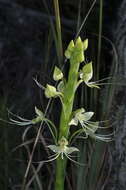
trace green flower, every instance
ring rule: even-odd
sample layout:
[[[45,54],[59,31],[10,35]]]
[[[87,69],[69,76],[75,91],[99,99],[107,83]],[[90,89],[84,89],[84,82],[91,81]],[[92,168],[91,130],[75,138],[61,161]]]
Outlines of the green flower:
[[[70,58],[74,50],[74,45],[75,47],[73,40],[71,40],[66,51],[65,52],[65,56],[67,59],[71,59]]]
[[[48,98],[50,98],[55,97],[53,98],[60,96],[60,97],[63,96],[61,92],[58,92],[54,86],[47,84],[46,88],[45,89],[45,96]]]
[[[63,74],[61,70],[56,66],[55,66],[53,75],[53,79],[56,81],[61,80],[63,78]]]
[[[12,113],[13,112],[9,112],[13,117],[17,118],[15,119],[11,118],[9,118],[11,122],[11,124],[15,124],[21,126],[23,126],[35,124],[40,122],[44,120],[45,119],[44,116],[43,112],[36,107],[35,108],[36,117],[34,119],[30,120],[23,118],[17,115]],[[18,119],[19,120],[15,120],[17,119]]]
[[[76,63],[74,62],[79,63],[80,63],[84,61],[85,59],[84,55],[84,51],[88,48],[88,39],[84,40],[84,42],[82,41],[80,37],[78,37],[75,42],[75,44],[72,39],[68,46],[66,52],[65,50],[65,55],[67,59],[71,59],[71,63]]]
[[[97,82],[90,82],[91,78],[92,80],[93,75],[93,71],[92,62],[91,62],[87,64],[83,66],[83,67],[80,73],[80,79],[85,82],[86,85],[92,88],[96,87],[94,88],[101,88],[98,86],[99,85],[95,83]]]

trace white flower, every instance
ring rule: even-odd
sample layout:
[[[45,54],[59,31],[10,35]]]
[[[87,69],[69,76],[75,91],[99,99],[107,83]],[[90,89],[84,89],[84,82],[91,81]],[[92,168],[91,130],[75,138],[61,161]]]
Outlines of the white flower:
[[[75,163],[81,165],[86,165],[84,164],[79,163],[71,158],[71,153],[76,152],[80,151],[79,150],[78,148],[74,147],[68,147],[68,142],[66,138],[64,137],[63,137],[59,140],[58,145],[49,145],[48,148],[52,150],[55,154],[50,157],[53,157],[49,160],[48,160],[44,162],[49,162],[54,160],[57,159],[61,154],[61,158],[64,159],[64,155],[65,156],[70,160]]]
[[[85,112],[84,108],[80,108],[82,109],[77,109],[77,110],[73,112],[73,116],[70,122],[69,121],[69,125],[73,125],[77,126],[80,122],[80,124],[86,136],[82,138],[88,138],[88,136],[92,137],[92,138],[106,142],[108,142],[112,140],[113,133],[108,134],[106,135],[98,134],[94,133],[98,130],[98,128],[104,129],[107,127],[101,127],[99,126],[99,122],[94,122],[90,121],[90,120],[94,114],[94,112]]]

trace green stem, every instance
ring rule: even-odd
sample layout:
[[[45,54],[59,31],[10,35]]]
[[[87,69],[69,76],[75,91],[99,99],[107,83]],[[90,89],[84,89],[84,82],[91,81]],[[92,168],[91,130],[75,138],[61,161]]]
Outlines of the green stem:
[[[60,16],[59,5],[59,1],[57,0],[52,0],[54,1],[54,5],[56,20],[56,28],[57,36],[57,40],[56,44],[57,42],[57,48],[59,49],[57,49],[59,64],[61,65],[63,58],[63,51],[62,42],[61,27]]]
[[[67,81],[66,87],[64,93],[64,100],[63,102],[64,110],[62,110],[60,122],[59,136],[59,140],[63,135],[66,138],[68,138],[69,134],[69,124],[72,111],[73,107],[74,98],[76,89],[76,86],[78,81],[78,77],[79,63],[71,63],[70,70],[69,69],[68,83]],[[61,157],[60,156],[57,160],[56,165],[57,165],[56,172],[56,177],[55,190],[64,190],[64,182],[65,178],[66,164],[67,159],[61,159]]]
[[[79,36],[75,43],[75,45],[73,41],[71,41],[65,53],[65,57],[70,58],[70,67],[68,76],[68,80],[65,86],[65,88],[63,94],[63,99],[62,103],[63,105],[60,119],[59,136],[59,140],[63,137],[65,137],[67,140],[69,137],[69,127],[70,129],[69,123],[71,118],[73,107],[74,100],[75,94],[77,87],[78,83],[78,79],[79,69],[80,63],[84,61],[84,45],[80,37]],[[65,173],[66,169],[67,161],[67,157],[66,159],[65,155],[63,160],[59,155],[59,157],[56,161],[56,175],[55,190],[64,190]]]
[[[78,73],[79,67],[79,63],[71,63],[70,68],[68,79],[64,93],[64,102],[63,100],[64,106],[64,110],[62,110],[60,122],[60,126],[59,139],[63,136],[67,138],[68,138],[69,132],[69,124],[72,111],[73,107],[74,98],[77,84],[78,80]]]
[[[65,176],[66,172],[65,174],[66,170],[66,160],[67,162],[66,158],[62,159],[60,156],[57,160],[56,165],[56,177],[55,186],[55,190],[64,190],[64,186]]]

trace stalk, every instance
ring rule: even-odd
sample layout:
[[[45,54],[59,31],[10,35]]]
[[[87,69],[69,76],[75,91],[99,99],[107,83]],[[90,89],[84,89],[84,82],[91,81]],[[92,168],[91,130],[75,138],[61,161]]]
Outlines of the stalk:
[[[68,80],[64,90],[63,97],[63,106],[61,114],[59,132],[59,139],[60,139],[64,136],[67,140],[69,136],[69,126],[70,118],[72,113],[74,100],[76,89],[78,81],[78,73],[81,60],[77,58],[76,60],[76,55],[78,58],[79,54],[77,56],[76,53],[78,48],[76,47],[80,46],[82,47],[82,42],[80,38],[78,38],[77,42],[76,40],[75,49],[76,51],[73,52],[71,57],[70,60],[70,67],[69,71]],[[64,186],[65,176],[66,167],[67,159],[63,159],[60,157],[59,157],[56,162],[56,177],[55,186],[55,190],[64,190]],[[79,48],[82,49],[84,49],[83,48]],[[81,55],[82,57],[84,56],[82,55]]]
[[[61,65],[63,58],[63,53],[62,40],[61,25],[60,16],[59,5],[59,1],[57,0],[52,0],[54,1],[54,5],[56,20],[56,25],[57,39],[56,44],[57,42],[57,48],[59,49],[57,49],[59,64]]]

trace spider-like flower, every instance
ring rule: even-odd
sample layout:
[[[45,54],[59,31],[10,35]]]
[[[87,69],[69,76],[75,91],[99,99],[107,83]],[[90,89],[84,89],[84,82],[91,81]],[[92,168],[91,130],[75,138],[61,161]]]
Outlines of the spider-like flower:
[[[43,112],[36,107],[35,108],[36,117],[30,120],[23,118],[17,115],[12,113],[12,112],[9,111],[10,114],[15,118],[17,119],[9,118],[10,120],[11,121],[6,123],[13,124],[21,126],[34,125],[38,123],[43,123],[44,121],[47,125],[50,131],[55,142],[56,142],[57,136],[57,131],[56,127],[52,121],[46,118]]]
[[[88,136],[92,137],[92,138],[106,142],[108,142],[112,140],[113,133],[107,134],[98,134],[94,133],[98,130],[98,128],[104,129],[109,127],[101,127],[99,126],[99,122],[94,122],[90,121],[90,120],[94,114],[94,112],[85,112],[85,110],[86,109],[82,108],[80,109],[79,109],[73,112],[73,115],[71,121],[70,120],[69,125],[73,125],[77,126],[80,122],[80,124],[86,136],[83,138],[88,138]]]
[[[79,77],[80,75],[80,80],[78,82],[77,88],[83,81],[88,87],[93,88],[100,88],[100,85],[110,84],[112,83],[106,83],[103,81],[107,81],[105,80],[112,78],[110,77],[104,78],[100,80],[94,81],[89,81],[92,79],[93,75],[93,69],[92,62],[88,62],[90,63],[85,64],[82,69],[81,71],[80,69]],[[101,82],[103,83],[98,83]]]
[[[14,118],[9,118],[11,122],[9,123],[14,124],[21,126],[23,126],[35,124],[40,122],[44,120],[44,118],[45,120],[44,115],[41,110],[39,110],[36,106],[35,109],[36,117],[31,120],[26,119],[19,116],[9,111],[9,115],[10,114],[14,117],[18,119],[19,120],[12,119]]]
[[[71,158],[72,156],[70,155],[74,152],[78,152],[79,150],[78,148],[74,147],[70,147],[68,146],[68,142],[66,138],[64,137],[63,137],[58,141],[58,145],[49,145],[48,148],[52,150],[55,154],[54,153],[51,157],[53,158],[49,160],[46,162],[56,160],[61,154],[61,158],[64,159],[64,155],[65,156],[70,160],[75,163],[81,165],[85,165],[80,163],[79,163]]]

